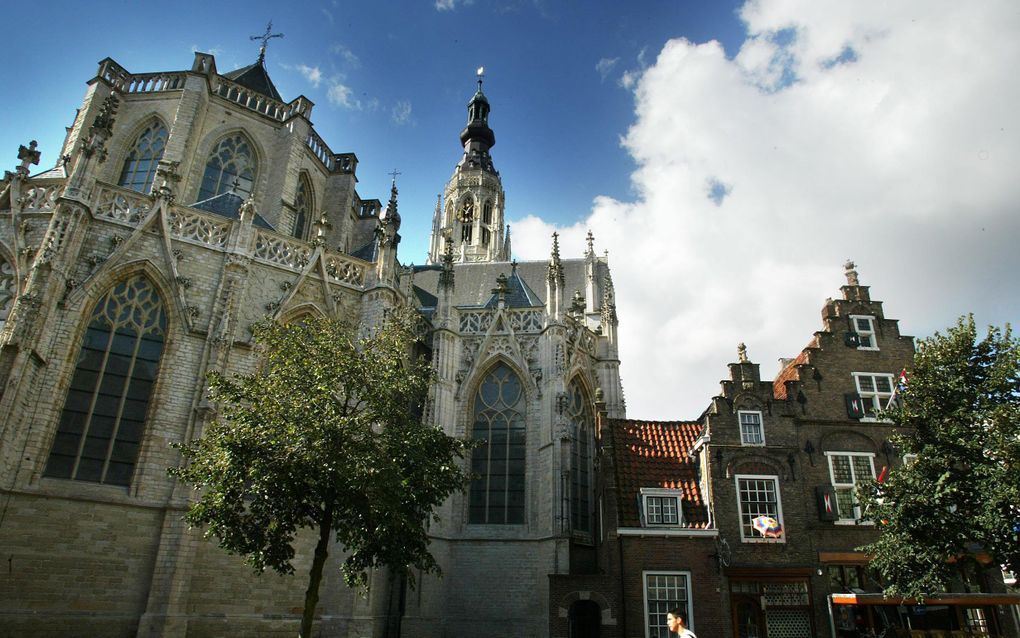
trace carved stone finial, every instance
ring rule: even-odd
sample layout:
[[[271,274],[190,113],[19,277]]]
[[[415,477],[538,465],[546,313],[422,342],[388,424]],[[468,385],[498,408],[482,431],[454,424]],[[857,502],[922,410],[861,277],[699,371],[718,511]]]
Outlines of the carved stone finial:
[[[747,349],[746,345],[742,342],[737,345],[738,359],[740,363],[748,363]]]
[[[19,146],[18,157],[21,163],[16,170],[19,175],[26,176],[29,174],[29,165],[38,165],[41,157],[41,151],[37,151],[37,140],[32,140],[28,147],[21,145]]]
[[[249,197],[239,208],[239,217],[242,222],[249,222],[253,221],[256,211],[253,197]]]
[[[572,300],[571,308],[570,309],[572,313],[578,314],[582,314],[585,309],[585,299],[580,290],[575,290]]]
[[[594,247],[593,249],[594,241],[594,237],[592,232],[589,228],[586,239],[587,245],[587,255],[594,255]]]
[[[552,246],[551,255],[552,259],[558,262],[560,257],[559,248],[558,236],[559,236],[557,231],[552,234],[553,242]]]
[[[506,275],[500,272],[496,280],[496,287],[492,289],[492,293],[498,295],[503,296],[509,292],[508,279]]]
[[[845,273],[848,285],[853,286],[859,286],[858,272],[855,269],[856,265],[852,260],[848,260],[844,265]]]

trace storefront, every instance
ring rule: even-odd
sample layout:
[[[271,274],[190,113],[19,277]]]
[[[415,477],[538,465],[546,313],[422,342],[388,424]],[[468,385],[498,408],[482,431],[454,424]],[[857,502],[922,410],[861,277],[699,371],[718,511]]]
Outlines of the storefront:
[[[1020,631],[1013,608],[1020,605],[1020,594],[996,593],[955,593],[932,596],[919,605],[915,599],[889,598],[880,593],[834,593],[829,596],[829,611],[833,638],[958,638],[984,637],[1020,638]]]

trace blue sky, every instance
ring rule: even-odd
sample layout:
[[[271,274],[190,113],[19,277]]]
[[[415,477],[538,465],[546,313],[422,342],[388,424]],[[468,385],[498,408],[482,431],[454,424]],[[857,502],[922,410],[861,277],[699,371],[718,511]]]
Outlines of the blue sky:
[[[738,42],[743,31],[732,2],[655,1],[643,2],[420,1],[326,2],[283,4],[276,2],[174,3],[182,10],[169,12],[159,3],[78,2],[20,3],[8,7],[9,24],[19,24],[5,47],[9,57],[0,74],[4,86],[26,90],[27,98],[5,101],[0,149],[15,149],[30,136],[40,142],[45,165],[55,161],[64,127],[69,124],[97,62],[108,55],[133,73],[190,68],[193,49],[214,53],[221,73],[247,65],[256,59],[259,45],[248,37],[262,33],[269,19],[283,38],[269,41],[266,68],[286,101],[303,94],[316,103],[313,120],[318,132],[335,152],[355,152],[359,159],[359,195],[387,199],[390,170],[399,170],[400,206],[405,223],[402,259],[423,262],[435,199],[460,156],[458,135],[466,119],[466,103],[474,91],[476,67],[486,67],[485,90],[494,105],[490,121],[498,137],[493,157],[503,177],[512,218],[534,213],[552,221],[571,222],[587,214],[596,195],[629,196],[633,163],[619,142],[632,118],[633,98],[620,83],[621,74],[646,67],[670,36]],[[94,31],[113,17],[116,35],[107,38]]]
[[[316,103],[313,124],[334,152],[356,152],[360,195],[386,200],[391,169],[400,171],[401,261],[423,263],[434,204],[460,155],[459,141],[477,67],[484,66],[495,138],[494,161],[503,178],[516,258],[546,259],[552,231],[560,232],[564,256],[581,256],[588,228],[594,232],[597,251],[609,250],[620,316],[621,368],[630,418],[693,419],[707,405],[742,341],[766,379],[778,372],[777,359],[795,356],[821,326],[819,308],[845,282],[842,264],[849,258],[904,334],[924,337],[972,311],[979,324],[1017,323],[1020,222],[1020,73],[1020,6],[1013,0],[962,3],[957,0],[801,0],[598,2],[421,0],[414,2],[229,3],[175,3],[173,12],[150,3],[18,3],[5,7],[5,61],[0,67],[0,162],[14,168],[17,145],[39,139],[44,165],[51,166],[97,62],[108,55],[132,72],[189,69],[195,49],[215,54],[221,72],[253,63],[259,47],[248,38],[263,31],[268,20],[286,37],[270,41],[267,68],[285,100],[304,94]]]

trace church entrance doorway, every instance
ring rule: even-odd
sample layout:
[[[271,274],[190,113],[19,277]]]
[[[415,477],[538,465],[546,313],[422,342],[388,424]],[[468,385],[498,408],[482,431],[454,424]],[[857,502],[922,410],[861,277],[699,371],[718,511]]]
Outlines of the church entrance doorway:
[[[601,623],[601,611],[598,604],[590,600],[578,600],[571,605],[568,612],[568,638],[599,638]]]

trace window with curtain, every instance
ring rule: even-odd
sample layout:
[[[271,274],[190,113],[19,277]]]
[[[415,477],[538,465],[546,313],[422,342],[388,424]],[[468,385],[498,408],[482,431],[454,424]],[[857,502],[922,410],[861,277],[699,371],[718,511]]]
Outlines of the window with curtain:
[[[474,421],[471,435],[480,444],[472,451],[472,471],[475,476],[472,480],[469,497],[469,522],[481,524],[518,524],[524,522],[526,432],[525,417],[525,400],[520,379],[505,363],[499,363],[486,374],[475,394],[473,407]]]
[[[150,192],[153,184],[158,163],[163,155],[168,135],[167,129],[158,119],[154,119],[141,133],[125,159],[118,183],[120,186],[144,193]]]
[[[94,307],[80,349],[76,366],[61,414],[58,428],[45,471],[45,476],[124,486],[130,485],[141,444],[151,395],[157,376],[167,328],[167,318],[163,304],[155,289],[144,276],[138,275],[113,287]]]
[[[591,473],[593,420],[591,406],[579,381],[575,378],[568,387],[567,415],[570,423],[571,443],[571,486],[570,500],[572,529],[585,532],[591,531]]]
[[[220,140],[208,159],[198,197],[199,202],[233,190],[245,200],[252,194],[257,171],[257,164],[251,142],[241,132]]]

